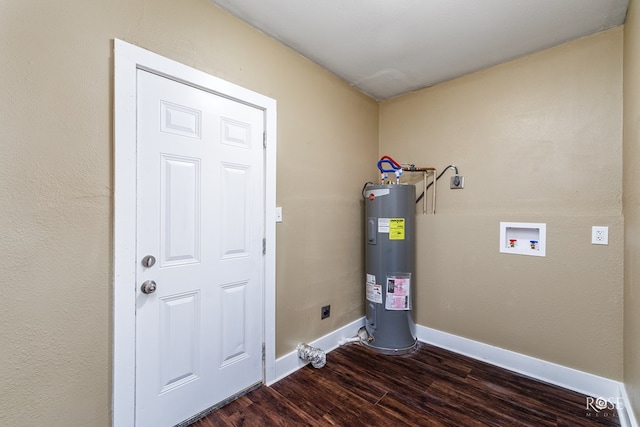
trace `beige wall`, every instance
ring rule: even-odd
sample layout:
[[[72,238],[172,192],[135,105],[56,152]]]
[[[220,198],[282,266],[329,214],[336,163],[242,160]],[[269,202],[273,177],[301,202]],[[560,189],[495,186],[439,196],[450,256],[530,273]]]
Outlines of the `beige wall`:
[[[299,341],[310,341],[362,316],[362,209],[359,192],[364,181],[375,178],[374,168],[379,152],[422,165],[441,167],[455,162],[467,180],[465,191],[447,191],[448,176],[440,184],[437,216],[419,216],[418,323],[615,379],[622,379],[622,296],[621,129],[622,29],[615,29],[397,99],[378,104],[315,65],[221,11],[206,0],[144,0],[41,2],[0,2],[0,182],[0,241],[3,249],[0,299],[5,303],[0,313],[0,425],[107,425],[110,420],[113,142],[112,125],[112,39],[117,37],[277,99],[278,105],[278,167],[277,204],[284,207],[284,222],[277,225],[277,355],[288,353]],[[500,255],[498,251],[498,221],[536,221],[548,223],[547,258]],[[638,304],[633,302],[632,247],[627,243],[627,298],[625,379],[638,408],[640,379],[638,360]],[[637,108],[625,130],[626,206],[627,242],[640,215],[630,204],[640,191],[629,170],[640,157],[629,142],[637,132]],[[596,247],[589,244],[590,225],[610,225],[610,246]],[[331,319],[319,321],[320,306],[332,304]],[[625,58],[633,58],[637,49],[629,41]],[[626,87],[626,102],[640,99],[636,94]]]
[[[278,101],[278,170],[277,203],[284,208],[284,222],[277,227],[277,354],[289,353],[297,342],[312,340],[364,314],[361,293],[362,272],[360,188],[377,157],[378,104],[331,74],[223,12],[207,0],[145,0],[45,2],[26,0],[0,2],[0,182],[0,242],[2,246],[0,285],[0,385],[0,425],[61,425],[104,426],[109,424],[111,393],[112,257],[113,107],[112,38],[119,38],[274,98]],[[320,322],[320,306],[331,302],[332,318]]]
[[[399,161],[440,168],[454,162],[466,179],[465,190],[448,190],[449,174],[439,182],[436,216],[418,216],[417,320],[419,324],[616,380],[622,380],[623,219],[622,214],[622,28],[617,28],[381,103],[380,112],[380,154],[389,154]],[[547,223],[547,253],[545,258],[503,254],[498,251],[500,221]],[[609,246],[590,245],[591,225],[609,225]]]
[[[640,6],[637,0],[631,0],[628,11],[624,29],[624,175],[624,196],[623,200],[625,221],[625,282],[624,305],[624,378],[625,386],[635,412],[636,419],[640,421],[640,182],[637,177],[640,166]]]

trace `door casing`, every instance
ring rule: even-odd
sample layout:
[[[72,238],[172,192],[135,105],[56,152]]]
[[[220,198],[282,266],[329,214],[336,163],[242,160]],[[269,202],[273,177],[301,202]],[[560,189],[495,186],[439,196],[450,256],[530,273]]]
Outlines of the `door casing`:
[[[112,426],[133,426],[135,422],[135,335],[136,261],[136,74],[138,69],[144,69],[166,77],[261,109],[265,115],[265,232],[266,246],[264,280],[264,328],[265,350],[264,382],[269,384],[275,381],[275,218],[276,164],[276,101],[272,99],[123,41],[114,39],[114,220],[113,299],[112,422]]]

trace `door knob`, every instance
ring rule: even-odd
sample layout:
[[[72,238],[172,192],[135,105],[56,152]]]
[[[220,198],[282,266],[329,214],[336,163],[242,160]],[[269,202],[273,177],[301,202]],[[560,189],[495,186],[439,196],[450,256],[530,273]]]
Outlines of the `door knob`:
[[[144,267],[149,268],[155,265],[156,260],[154,256],[150,255],[146,255],[142,260],[141,262]]]
[[[152,280],[146,280],[141,286],[141,291],[146,294],[150,294],[156,291],[156,282]]]

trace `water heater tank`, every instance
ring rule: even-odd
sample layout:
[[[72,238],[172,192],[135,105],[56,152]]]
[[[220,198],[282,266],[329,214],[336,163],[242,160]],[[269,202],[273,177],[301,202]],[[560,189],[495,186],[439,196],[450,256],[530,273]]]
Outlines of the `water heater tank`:
[[[415,284],[415,185],[397,184],[395,185],[370,185],[362,192],[365,199],[366,304],[366,330],[369,336],[368,345],[382,353],[395,354],[411,350],[416,344],[415,326],[412,309]]]

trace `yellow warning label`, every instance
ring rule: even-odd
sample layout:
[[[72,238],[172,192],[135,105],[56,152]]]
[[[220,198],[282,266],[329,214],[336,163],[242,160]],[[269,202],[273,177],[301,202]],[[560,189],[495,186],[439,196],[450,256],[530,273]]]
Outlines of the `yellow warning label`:
[[[405,218],[389,218],[389,240],[405,240]]]

